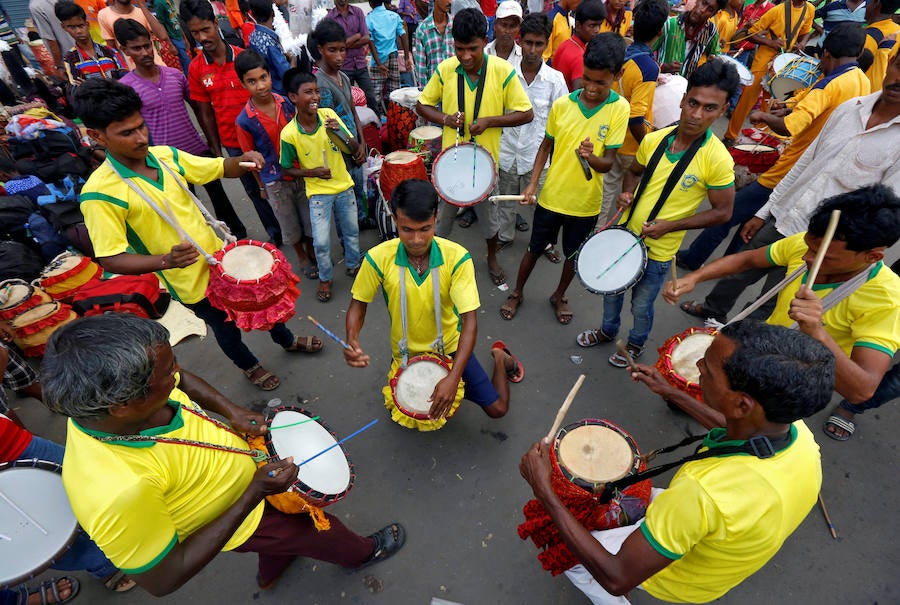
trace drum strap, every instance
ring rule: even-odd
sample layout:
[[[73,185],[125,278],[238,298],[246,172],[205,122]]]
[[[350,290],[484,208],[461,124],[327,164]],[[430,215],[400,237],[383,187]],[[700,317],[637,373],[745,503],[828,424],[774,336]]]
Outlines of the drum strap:
[[[483,96],[487,74],[487,57],[485,57],[482,68],[479,72],[479,80],[476,87],[476,93],[472,119],[471,123],[474,123],[478,117]],[[459,73],[457,80],[457,89],[458,111],[465,113],[465,93],[466,79],[464,73]],[[458,135],[464,137],[465,127],[464,123],[459,130]],[[474,141],[475,137],[471,135],[470,140]]]
[[[792,28],[792,4],[790,0],[786,0],[785,3],[785,23],[786,45],[786,50],[790,50],[793,45],[801,27],[807,10],[807,4],[805,1],[797,23]]]
[[[406,285],[406,269],[402,266],[398,266],[399,276],[401,316],[402,335],[398,345],[401,356],[401,368],[406,368],[410,353],[408,339],[408,331]],[[440,267],[433,267],[431,271],[436,331],[436,337],[430,347],[444,357],[444,350],[441,314],[440,283]]]
[[[600,502],[608,502],[614,498],[617,493],[632,485],[659,475],[688,462],[707,458],[739,454],[751,454],[761,459],[770,458],[791,444],[791,434],[789,430],[785,435],[775,438],[770,438],[766,436],[758,436],[737,445],[712,448],[686,456],[676,461],[668,463],[607,483],[600,497]],[[660,454],[670,452],[704,439],[708,434],[690,435],[676,444],[655,450],[642,457],[644,461],[648,461]]]
[[[686,170],[688,166],[705,140],[705,136],[700,136],[689,146],[672,170],[655,204],[647,218],[647,222],[652,222],[659,213],[663,205]],[[642,176],[633,198],[628,216],[624,224],[628,225],[633,215],[636,207],[670,142],[674,140],[678,132],[677,126],[668,136],[664,137],[655,150],[643,172]]]

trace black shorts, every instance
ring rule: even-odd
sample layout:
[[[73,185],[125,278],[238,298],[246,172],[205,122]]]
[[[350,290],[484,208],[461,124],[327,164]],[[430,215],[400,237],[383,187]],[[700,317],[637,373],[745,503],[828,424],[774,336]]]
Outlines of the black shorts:
[[[540,255],[549,244],[555,244],[560,230],[562,228],[562,245],[565,258],[569,260],[573,259],[583,241],[591,234],[596,225],[597,215],[590,217],[580,217],[562,214],[537,205],[532,220],[532,232],[527,252]]]

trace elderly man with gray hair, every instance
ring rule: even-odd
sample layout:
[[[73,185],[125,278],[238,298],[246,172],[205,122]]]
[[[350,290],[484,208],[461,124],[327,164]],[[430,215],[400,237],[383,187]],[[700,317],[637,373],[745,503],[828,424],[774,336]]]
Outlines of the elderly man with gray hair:
[[[157,323],[124,313],[79,319],[56,332],[48,344],[42,367],[45,402],[51,409],[69,417],[63,481],[77,520],[108,557],[147,591],[159,597],[175,591],[206,566],[221,550],[259,553],[258,586],[269,589],[295,558],[302,555],[354,568],[386,559],[403,546],[406,531],[396,522],[366,538],[350,531],[336,517],[323,513],[331,528],[319,532],[308,514],[285,515],[270,506],[263,498],[286,491],[296,479],[299,470],[291,458],[258,466],[242,434],[257,435],[264,433],[264,416],[237,406],[202,379],[178,367],[166,329]],[[206,415],[207,410],[228,419],[230,427]]]

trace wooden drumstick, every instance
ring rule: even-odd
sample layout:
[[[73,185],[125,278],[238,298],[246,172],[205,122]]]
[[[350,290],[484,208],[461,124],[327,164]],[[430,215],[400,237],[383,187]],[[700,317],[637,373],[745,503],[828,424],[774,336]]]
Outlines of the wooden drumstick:
[[[828,248],[832,240],[840,218],[841,211],[835,208],[832,212],[824,235],[820,243],[813,265],[808,274],[808,278],[806,282],[806,288],[812,289]]]
[[[638,370],[635,362],[632,356],[627,349],[625,343],[620,338],[616,343],[617,349],[619,354],[627,360],[629,370],[633,372]]]
[[[507,201],[525,201],[525,195],[493,195],[487,199],[492,202]]]
[[[239,166],[246,169],[255,169],[258,167],[256,163],[251,161],[239,161]]]
[[[553,439],[558,431],[565,416],[574,399],[581,387],[586,377],[584,374],[581,374],[565,399],[556,416],[553,424],[544,441],[549,444]]]
[[[326,150],[323,149],[322,153],[323,159],[323,167],[327,169],[329,168],[328,163]]]
[[[671,278],[673,291],[677,291],[678,288],[677,277],[678,279],[676,262],[677,256],[672,258],[671,265],[670,264],[671,272]]]
[[[839,539],[835,528],[832,522],[829,514],[823,499],[821,493],[819,493],[818,498],[818,502],[830,532],[833,539]]]

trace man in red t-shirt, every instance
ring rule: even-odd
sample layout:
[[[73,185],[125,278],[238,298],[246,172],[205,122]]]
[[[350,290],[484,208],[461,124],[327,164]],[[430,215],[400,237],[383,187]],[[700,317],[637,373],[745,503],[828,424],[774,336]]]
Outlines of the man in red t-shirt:
[[[593,36],[599,33],[600,27],[606,16],[606,8],[600,0],[586,0],[576,8],[574,14],[575,23],[573,35],[561,44],[553,55],[552,62],[553,68],[561,72],[564,76],[570,92],[581,88],[581,84],[583,68],[583,59],[586,46]]]

